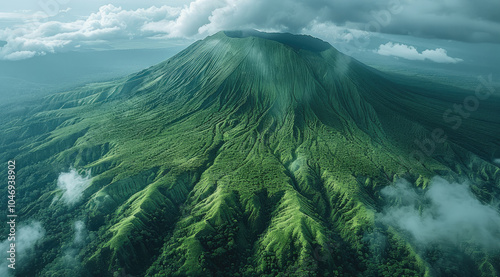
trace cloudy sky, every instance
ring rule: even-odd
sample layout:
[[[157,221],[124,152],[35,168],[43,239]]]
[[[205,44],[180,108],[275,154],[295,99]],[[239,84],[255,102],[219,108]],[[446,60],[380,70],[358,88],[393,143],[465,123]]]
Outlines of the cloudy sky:
[[[90,0],[86,1],[64,0],[25,0],[3,2],[0,11],[0,60],[20,60],[57,52],[111,49],[157,48],[175,45],[185,45],[221,30],[254,28],[260,30],[310,34],[328,41],[345,53],[364,51],[374,55],[425,63],[459,64],[468,59],[452,49],[457,45],[483,45],[496,46],[500,44],[500,0],[443,0],[439,1],[425,0],[283,0],[279,1],[259,0],[172,0],[168,1],[150,0],[142,1],[132,0],[110,1]]]

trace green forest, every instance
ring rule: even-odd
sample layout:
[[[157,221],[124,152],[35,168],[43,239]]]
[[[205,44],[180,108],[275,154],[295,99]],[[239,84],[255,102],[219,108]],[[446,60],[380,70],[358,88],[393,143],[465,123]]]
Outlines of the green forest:
[[[327,43],[313,37],[252,32],[220,32],[190,46],[169,60],[118,80],[90,84],[15,105],[9,104],[1,107],[0,138],[1,179],[6,181],[8,160],[16,160],[16,206],[18,218],[18,258],[15,276],[337,276],[499,276],[500,272],[500,165],[494,158],[500,156],[500,90],[484,90],[480,94],[450,86],[390,77],[339,52]],[[453,107],[471,97],[479,101],[481,107],[464,115],[453,111]],[[1,245],[6,245],[9,226],[3,225],[0,234]],[[1,208],[0,217],[7,218],[7,209]],[[2,196],[1,205],[7,207],[7,198]]]

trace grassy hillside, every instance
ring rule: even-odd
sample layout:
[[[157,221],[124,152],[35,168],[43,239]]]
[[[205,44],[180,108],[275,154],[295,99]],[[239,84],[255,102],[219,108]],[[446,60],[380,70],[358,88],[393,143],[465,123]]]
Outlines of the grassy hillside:
[[[222,32],[196,43],[169,60],[118,81],[94,84],[46,97],[31,107],[20,110],[13,107],[2,112],[0,151],[3,165],[9,159],[16,159],[18,166],[18,205],[21,218],[40,221],[46,232],[35,249],[36,255],[17,272],[22,276],[118,276],[125,273],[135,276],[389,276],[462,275],[464,268],[473,268],[476,276],[497,276],[500,269],[499,253],[468,247],[452,250],[461,254],[456,263],[444,267],[435,260],[441,248],[435,247],[435,252],[423,253],[399,230],[377,221],[376,216],[387,203],[379,191],[404,177],[417,187],[426,188],[433,177],[440,174],[450,181],[470,180],[474,194],[485,203],[500,197],[500,169],[492,158],[500,155],[500,96],[492,95],[456,129],[442,118],[445,111],[472,94],[445,87],[421,87],[392,82],[373,70],[310,37],[227,33]],[[92,178],[76,201],[69,204],[64,201],[65,190],[61,187],[60,173],[69,171],[74,167],[82,176],[89,171]],[[419,150],[418,142],[430,138],[437,128],[448,136],[418,162],[409,159]],[[83,221],[87,233],[85,245],[77,245],[73,223]],[[378,241],[374,233],[384,238],[384,246],[376,247]],[[69,250],[73,250],[71,265],[67,259]]]

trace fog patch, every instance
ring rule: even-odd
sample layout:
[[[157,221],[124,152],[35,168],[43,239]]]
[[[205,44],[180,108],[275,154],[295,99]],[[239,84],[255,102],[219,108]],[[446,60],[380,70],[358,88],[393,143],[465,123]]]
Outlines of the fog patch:
[[[419,246],[425,246],[432,243],[439,243],[447,242],[459,246],[463,243],[470,243],[488,249],[498,249],[500,245],[500,215],[496,209],[488,205],[482,204],[472,193],[468,184],[450,183],[442,178],[436,177],[431,180],[429,189],[425,191],[413,188],[411,184],[405,180],[400,180],[393,186],[387,187],[381,190],[381,194],[390,204],[377,216],[380,222],[392,226],[409,234]]]
[[[8,268],[7,266],[8,266],[7,262],[3,262],[2,260],[2,263],[0,265],[1,266],[0,271],[0,276],[10,277],[13,276],[10,272],[13,272],[14,270]]]
[[[88,233],[85,225],[83,221],[79,220],[74,222],[73,227],[74,234],[73,237],[73,242],[64,250],[62,258],[63,264],[66,268],[71,270],[74,273],[79,273],[81,269],[81,263],[79,255],[80,251],[87,241]]]
[[[15,261],[26,262],[26,259],[29,259],[37,242],[44,237],[45,231],[40,222],[36,221],[30,223],[27,225],[21,225],[17,231],[16,242],[16,250],[19,256],[19,258]]]
[[[74,236],[74,244],[77,245],[81,245],[86,237],[87,233],[85,225],[83,221],[79,220],[77,221],[75,221],[74,226],[75,235]]]
[[[68,205],[72,205],[78,202],[82,198],[84,190],[89,186],[91,182],[90,171],[86,171],[84,175],[79,175],[75,168],[71,168],[69,172],[61,173],[58,178],[57,183],[58,188],[61,189],[62,193],[61,199]]]
[[[367,233],[363,236],[363,240],[368,246],[370,253],[370,258],[374,264],[382,264],[385,254],[387,246],[387,239],[386,235],[376,228],[373,232]]]
[[[294,161],[290,164],[289,169],[294,173],[302,169],[307,168],[307,161],[306,157],[300,154],[299,154]]]
[[[34,252],[35,247],[40,240],[44,237],[45,231],[40,222],[36,221],[32,221],[25,225],[19,225],[16,234],[15,241],[10,241],[7,239],[0,243],[0,249],[3,249],[0,252],[0,276],[14,276],[14,270],[8,269],[7,265],[11,263],[7,259],[8,255],[7,251],[11,243],[15,243],[16,249],[16,257],[15,266],[17,271],[24,264],[28,264]]]

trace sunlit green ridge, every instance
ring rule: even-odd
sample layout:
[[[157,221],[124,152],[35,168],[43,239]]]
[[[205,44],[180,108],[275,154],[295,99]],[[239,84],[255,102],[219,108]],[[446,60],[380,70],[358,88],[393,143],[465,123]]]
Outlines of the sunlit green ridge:
[[[344,55],[325,43],[311,37],[237,32],[221,32],[194,44],[169,60],[118,81],[95,84],[47,97],[32,110],[12,111],[1,126],[0,150],[4,159],[15,157],[19,164],[19,179],[23,182],[18,199],[23,218],[40,219],[48,231],[34,263],[22,271],[31,276],[67,276],[74,273],[83,276],[116,276],[122,269],[135,276],[400,276],[422,276],[431,273],[430,266],[398,230],[376,226],[374,215],[381,207],[380,189],[403,177],[424,188],[433,176],[441,175],[451,179],[468,178],[474,181],[474,192],[484,200],[499,196],[500,170],[487,156],[499,150],[500,119],[498,110],[499,98],[494,96],[458,130],[450,129],[442,120],[443,112],[466,96],[466,92],[406,87],[383,78],[375,71]],[[71,167],[91,171],[92,183],[84,192],[83,200],[70,208],[53,201],[57,192],[57,175]],[[93,239],[79,253],[82,267],[64,268],[61,249],[72,240],[70,219],[83,219]],[[422,163],[402,163],[417,147],[413,141],[426,138],[437,127],[445,129],[449,137]],[[371,253],[367,236],[376,228],[387,236],[388,245],[381,258]],[[498,256],[470,262],[480,275],[487,276],[487,270],[499,271]]]

